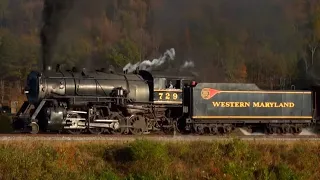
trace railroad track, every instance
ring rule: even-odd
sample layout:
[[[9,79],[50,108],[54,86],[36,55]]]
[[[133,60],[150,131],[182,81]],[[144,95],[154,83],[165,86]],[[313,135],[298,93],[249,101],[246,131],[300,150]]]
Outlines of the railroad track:
[[[142,135],[138,136],[132,135],[123,135],[119,136],[115,135],[97,135],[83,134],[79,135],[59,134],[0,134],[0,141],[61,141],[111,141],[109,142],[115,141],[124,142],[133,141],[138,139],[142,139],[160,141],[206,141],[227,140],[231,140],[235,138],[247,141],[305,141],[303,140],[312,141],[320,141],[320,136],[318,135],[293,136],[291,135],[285,136],[287,135],[274,135],[270,136],[260,135],[251,135],[229,136],[206,136],[184,135]]]
[[[250,133],[243,129],[239,127],[233,134],[229,135],[197,135],[193,134],[185,135],[178,133],[170,135],[160,133],[140,135],[122,135],[102,134],[98,135],[92,134],[79,134],[57,133],[54,132],[48,133],[33,134],[25,133],[23,134],[14,132],[5,134],[0,134],[0,142],[13,141],[101,141],[120,142],[124,142],[133,141],[139,139],[143,139],[159,141],[206,141],[227,140],[231,140],[235,138],[247,141],[299,141],[303,140],[312,141],[320,141],[320,134],[315,133],[312,129],[304,129],[303,132],[298,135],[291,135],[293,134],[285,135],[267,135],[260,133]]]

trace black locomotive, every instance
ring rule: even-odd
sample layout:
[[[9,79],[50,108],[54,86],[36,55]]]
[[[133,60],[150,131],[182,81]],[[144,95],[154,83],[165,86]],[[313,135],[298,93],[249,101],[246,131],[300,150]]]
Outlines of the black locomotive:
[[[12,122],[15,130],[31,131],[33,133],[61,130],[65,130],[71,133],[81,133],[87,130],[91,133],[98,134],[105,132],[116,134],[139,134],[148,132],[154,130],[172,130],[175,121],[183,116],[182,105],[183,92],[184,87],[192,84],[194,76],[184,76],[178,72],[173,76],[157,73],[152,74],[147,71],[140,70],[130,74],[122,73],[117,73],[113,71],[98,70],[93,72],[77,71],[76,69],[64,71],[58,67],[55,71],[47,70],[42,73],[33,71],[27,76],[27,84],[25,91],[28,101],[25,102]]]
[[[300,133],[302,128],[315,125],[318,119],[318,95],[319,89],[308,90],[266,91],[259,89],[255,84],[221,83],[197,83],[197,77],[191,73],[182,73],[177,70],[173,76],[169,76],[167,72],[150,72],[142,70],[138,70],[130,74],[111,71],[99,70],[91,72],[72,70],[62,70],[58,67],[55,71],[47,70],[42,73],[33,71],[28,75],[25,93],[28,100],[23,105],[13,120],[14,129],[21,131],[34,133],[52,131],[66,131],[73,134],[88,132],[95,134],[105,133],[118,134],[140,134],[155,131],[171,132],[175,129],[182,133],[214,134],[229,133],[237,127],[262,128],[268,133]]]

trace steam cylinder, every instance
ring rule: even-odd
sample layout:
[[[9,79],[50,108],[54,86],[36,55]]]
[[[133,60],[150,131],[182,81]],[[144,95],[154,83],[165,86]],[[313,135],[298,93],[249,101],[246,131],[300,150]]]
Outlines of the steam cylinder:
[[[27,85],[25,89],[25,92],[29,102],[33,104],[39,103],[42,99],[47,98],[73,96],[109,97],[114,89],[121,87],[129,93],[127,98],[133,99],[138,102],[148,102],[150,94],[148,84],[143,79],[143,78],[136,74],[116,74],[101,72],[92,72],[88,73],[65,71],[64,72],[46,71],[42,73],[35,71],[29,73],[27,80]]]

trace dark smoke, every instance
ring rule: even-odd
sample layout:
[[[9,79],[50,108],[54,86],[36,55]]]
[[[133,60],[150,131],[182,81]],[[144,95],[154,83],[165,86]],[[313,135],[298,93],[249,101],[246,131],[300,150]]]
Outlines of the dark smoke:
[[[244,50],[241,53],[242,58],[248,60],[254,59],[252,49],[257,49],[264,44],[267,44],[273,52],[286,55],[292,52],[299,50],[294,32],[290,31],[292,24],[285,18],[283,9],[278,0],[263,1],[261,0],[244,0],[240,1],[228,0],[203,0],[199,1],[189,0],[163,0],[159,1],[145,1],[151,3],[156,8],[151,8],[147,18],[147,24],[144,28],[151,32],[152,36],[159,38],[159,53],[164,52],[169,48],[175,48],[177,60],[172,62],[172,66],[179,67],[187,60],[193,60],[199,74],[206,78],[205,80],[215,81],[223,78],[227,59],[235,59],[228,56],[233,53],[232,46],[227,45],[229,41],[242,41],[241,38],[246,40],[240,43]],[[123,7],[119,5],[135,1],[113,0],[45,0],[43,15],[43,28],[41,33],[43,69],[48,65],[54,66],[53,62],[67,62],[71,64],[81,64],[87,68],[94,65],[99,66],[91,61],[100,56],[93,53],[79,56],[87,58],[84,63],[79,63],[77,56],[68,57],[67,61],[57,56],[59,50],[64,50],[65,46],[72,44],[80,44],[76,40],[82,37],[88,37],[94,39],[83,27],[83,22],[86,18],[93,19],[107,15],[110,20],[121,21],[118,16],[124,14],[130,7]],[[146,57],[146,59],[156,58],[158,56]]]
[[[105,13],[106,4],[111,2],[110,1],[102,0],[44,0],[44,6],[42,16],[43,25],[41,31],[42,55],[42,61],[43,69],[46,69],[47,66],[54,66],[54,63],[76,63],[80,60],[75,57],[70,57],[67,62],[65,60],[61,59],[57,55],[60,50],[71,44],[76,44],[79,39],[90,36],[89,32],[85,28],[84,22],[87,18],[91,19],[98,18],[104,15]],[[90,59],[87,59],[84,65],[86,67],[91,65]]]
[[[47,66],[51,65],[53,53],[53,49],[57,42],[57,38],[60,31],[61,31],[61,27],[63,20],[68,14],[68,13],[73,6],[74,2],[74,0],[45,0],[44,2],[44,6],[42,16],[43,25],[41,30],[40,39],[41,37],[42,51],[42,67],[44,71],[47,67]]]

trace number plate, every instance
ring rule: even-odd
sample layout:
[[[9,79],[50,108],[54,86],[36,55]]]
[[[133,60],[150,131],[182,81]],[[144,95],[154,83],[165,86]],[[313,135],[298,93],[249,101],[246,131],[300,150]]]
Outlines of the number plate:
[[[172,102],[181,102],[182,100],[182,93],[180,89],[180,91],[176,90],[178,91],[167,91],[163,90],[163,91],[156,90],[154,93],[154,101]]]

